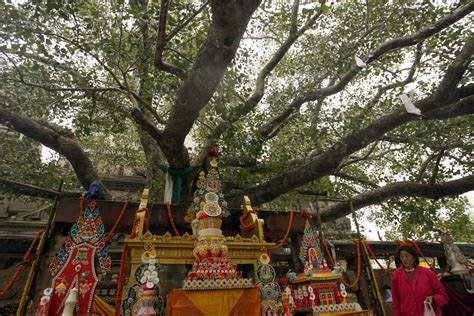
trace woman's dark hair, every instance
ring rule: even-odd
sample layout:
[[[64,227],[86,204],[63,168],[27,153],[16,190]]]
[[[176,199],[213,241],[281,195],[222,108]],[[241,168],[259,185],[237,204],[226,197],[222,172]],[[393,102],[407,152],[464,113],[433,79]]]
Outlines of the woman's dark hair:
[[[398,250],[397,256],[395,259],[396,266],[398,267],[401,265],[400,254],[401,251],[404,251],[410,254],[415,257],[414,267],[419,265],[419,259],[417,251],[414,247],[405,246],[401,246]]]

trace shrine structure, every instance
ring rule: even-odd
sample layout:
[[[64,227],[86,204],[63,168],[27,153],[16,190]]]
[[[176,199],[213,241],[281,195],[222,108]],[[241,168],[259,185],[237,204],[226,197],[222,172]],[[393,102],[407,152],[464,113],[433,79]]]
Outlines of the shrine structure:
[[[341,276],[329,269],[322,255],[320,243],[312,226],[308,219],[306,222],[303,237],[300,247],[299,259],[301,260],[304,266],[304,272],[299,274],[293,273],[288,273],[287,278],[292,287],[291,291],[295,307],[295,312],[302,313],[308,313],[314,315],[368,315],[368,311],[362,309],[357,302],[349,302],[344,284],[341,283]]]

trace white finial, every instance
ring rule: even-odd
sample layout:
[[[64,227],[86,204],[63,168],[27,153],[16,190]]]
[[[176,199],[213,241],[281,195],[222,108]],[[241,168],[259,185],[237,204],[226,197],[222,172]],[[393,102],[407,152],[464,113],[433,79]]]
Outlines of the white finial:
[[[76,288],[72,288],[70,291],[68,296],[65,302],[65,306],[62,314],[60,315],[63,316],[73,316],[74,314],[74,308],[78,301],[78,289]]]

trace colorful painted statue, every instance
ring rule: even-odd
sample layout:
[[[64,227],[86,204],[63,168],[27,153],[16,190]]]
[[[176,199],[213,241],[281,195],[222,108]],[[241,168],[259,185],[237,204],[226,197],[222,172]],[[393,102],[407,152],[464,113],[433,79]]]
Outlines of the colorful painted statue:
[[[469,273],[470,262],[469,262],[460,249],[455,243],[451,235],[449,235],[447,231],[443,229],[440,230],[441,236],[441,241],[443,245],[445,251],[445,255],[449,264],[451,268],[450,273],[460,275]]]

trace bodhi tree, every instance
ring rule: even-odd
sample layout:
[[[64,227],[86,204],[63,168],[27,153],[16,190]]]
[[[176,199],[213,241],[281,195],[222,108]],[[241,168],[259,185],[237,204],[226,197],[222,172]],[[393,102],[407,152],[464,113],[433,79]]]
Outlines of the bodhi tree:
[[[405,237],[413,224],[421,225],[422,234],[427,233],[441,216],[461,233],[473,232],[466,199],[455,197],[474,189],[471,160],[474,93],[472,61],[474,42],[471,32],[473,1],[463,1],[449,5],[436,5],[429,1],[400,0],[389,5],[384,1],[269,1],[245,0],[172,1],[168,0],[90,1],[48,1],[2,3],[1,32],[2,84],[0,122],[57,152],[70,163],[81,185],[85,188],[98,177],[98,166],[113,162],[101,161],[109,150],[152,184],[163,183],[164,174],[159,167],[165,165],[170,173],[183,175],[181,202],[189,201],[192,185],[212,148],[219,148],[227,201],[233,206],[239,205],[243,195],[248,195],[255,206],[272,201],[284,204],[323,192],[350,199],[351,203],[337,203],[322,211],[322,220],[329,220],[349,214],[351,205],[356,210],[373,206],[371,213],[377,222],[403,231]]]

